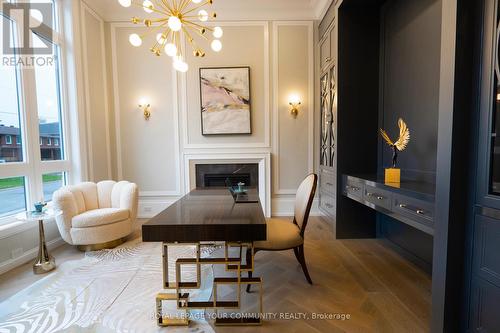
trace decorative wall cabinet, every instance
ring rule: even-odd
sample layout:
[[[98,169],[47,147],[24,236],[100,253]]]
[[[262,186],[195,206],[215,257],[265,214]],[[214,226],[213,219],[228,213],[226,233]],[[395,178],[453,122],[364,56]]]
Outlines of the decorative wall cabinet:
[[[321,73],[320,82],[320,156],[319,195],[320,199],[319,206],[321,211],[328,217],[334,218],[335,214],[335,205],[337,192],[336,171],[336,122],[337,100],[336,64],[337,54],[337,30],[335,24],[334,6],[332,6],[320,25],[320,33],[323,32],[318,47],[320,54],[320,71]]]
[[[469,305],[469,321],[468,330],[476,332],[500,332],[500,320],[498,314],[498,307],[500,300],[500,262],[499,258],[500,248],[500,64],[500,0],[484,0],[482,30],[483,45],[481,59],[481,69],[479,117],[477,146],[478,156],[477,160],[476,195],[476,214],[473,228],[470,232],[472,236],[472,265],[469,280],[470,288]]]

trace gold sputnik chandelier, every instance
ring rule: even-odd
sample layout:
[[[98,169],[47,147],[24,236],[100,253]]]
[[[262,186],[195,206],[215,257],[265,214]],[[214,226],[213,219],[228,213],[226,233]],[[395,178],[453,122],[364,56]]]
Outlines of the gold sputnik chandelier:
[[[222,44],[220,39],[223,35],[223,31],[221,27],[210,27],[203,24],[211,19],[215,19],[217,15],[214,11],[210,13],[202,7],[213,4],[213,0],[147,0],[140,2],[133,0],[117,0],[124,7],[129,7],[133,4],[143,8],[147,14],[156,14],[159,18],[149,18],[143,19],[136,17],[131,18],[134,24],[142,24],[151,29],[145,34],[141,35],[134,33],[129,36],[129,41],[133,46],[138,47],[142,45],[144,37],[148,35],[156,32],[156,40],[154,44],[150,49],[154,55],[160,56],[163,50],[169,56],[173,58],[173,66],[177,71],[186,72],[189,67],[185,60],[185,54],[182,42],[185,38],[189,43],[193,50],[194,57],[204,57],[205,53],[203,49],[199,47],[193,36],[199,36],[210,43],[211,49],[216,52],[222,51]],[[212,33],[213,38],[211,41],[207,33]]]

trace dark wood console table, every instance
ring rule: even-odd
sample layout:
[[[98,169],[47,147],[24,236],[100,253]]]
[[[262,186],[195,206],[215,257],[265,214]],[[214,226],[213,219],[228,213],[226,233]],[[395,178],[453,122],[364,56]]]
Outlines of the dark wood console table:
[[[266,222],[261,205],[258,199],[258,193],[254,190],[249,191],[248,198],[255,202],[235,203],[232,196],[227,189],[199,189],[191,192],[176,202],[142,226],[143,242],[163,242],[163,289],[175,290],[175,293],[159,293],[156,298],[158,325],[163,326],[188,325],[188,310],[193,309],[214,309],[217,315],[217,309],[240,309],[241,284],[256,284],[260,286],[260,314],[262,314],[262,281],[260,277],[242,277],[242,272],[253,272],[254,266],[254,256],[253,241],[266,240]],[[237,286],[237,300],[218,300],[215,291],[213,300],[200,302],[190,300],[189,295],[185,290],[200,288],[201,282],[200,265],[224,264],[226,270],[234,272],[234,277],[214,277],[214,292],[219,284],[233,284]],[[180,244],[196,246],[196,257],[190,258],[180,258],[175,261],[176,273],[176,282],[168,281],[168,247]],[[214,242],[221,241],[225,242],[225,256],[221,258],[200,258],[200,247],[204,246],[204,242]],[[261,316],[221,317],[217,316],[215,325],[261,325]],[[162,312],[162,303],[168,301],[175,302],[178,309],[186,311],[182,317],[176,317],[164,316]],[[181,280],[181,265],[196,265],[197,282],[186,282]],[[233,258],[228,255],[230,247],[239,248],[239,257]],[[246,256],[241,255],[246,252]]]

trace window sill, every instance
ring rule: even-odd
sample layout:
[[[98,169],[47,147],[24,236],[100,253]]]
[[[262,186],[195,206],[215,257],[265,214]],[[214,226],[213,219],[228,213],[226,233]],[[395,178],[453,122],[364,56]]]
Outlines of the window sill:
[[[7,217],[2,218],[2,223],[0,223],[0,239],[4,239],[20,233],[30,229],[37,228],[39,223],[36,221],[31,221],[17,220],[15,216],[19,213],[15,214]],[[53,203],[49,202],[47,208],[51,208]]]
[[[12,222],[8,222],[4,224],[0,225],[0,239],[4,239],[14,235],[33,228],[37,227],[37,222],[35,221],[27,222],[29,221],[24,221],[16,220],[15,217],[12,217]]]

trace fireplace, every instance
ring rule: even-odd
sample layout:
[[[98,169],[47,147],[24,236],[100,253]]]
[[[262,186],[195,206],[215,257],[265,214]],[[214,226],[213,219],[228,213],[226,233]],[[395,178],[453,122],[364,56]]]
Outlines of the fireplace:
[[[259,188],[259,165],[255,163],[238,164],[235,163],[231,164],[196,164],[195,168],[196,176],[196,188],[219,187],[224,187],[230,183],[234,186],[241,182],[245,184],[248,187]]]

